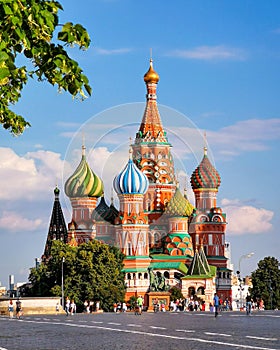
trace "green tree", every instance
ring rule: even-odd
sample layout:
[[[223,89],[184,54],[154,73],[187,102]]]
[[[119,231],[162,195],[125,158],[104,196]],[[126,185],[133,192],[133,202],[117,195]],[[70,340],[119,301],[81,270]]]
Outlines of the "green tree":
[[[81,311],[85,300],[96,301],[100,301],[100,306],[105,311],[112,310],[114,302],[124,300],[125,289],[124,280],[124,273],[122,272],[124,255],[116,247],[112,247],[97,241],[92,241],[82,244],[77,247],[72,247],[59,241],[55,241],[52,246],[51,251],[51,259],[46,263],[41,265],[37,268],[31,269],[29,279],[32,284],[31,294],[34,296],[61,296],[62,259],[64,258],[63,268],[64,272],[64,295],[76,301],[78,307]]]
[[[280,276],[279,263],[277,259],[273,257],[265,257],[264,259],[259,261],[257,270],[252,273],[252,282],[253,286],[250,290],[251,295],[255,300],[259,298],[263,299],[264,303],[266,309],[272,309],[280,307]]]
[[[169,292],[171,293],[170,298],[170,300],[184,299],[184,297],[181,291],[182,290],[176,287],[172,287]]]
[[[69,22],[63,24],[59,23],[58,11],[63,9],[59,2],[51,0],[1,0],[0,5],[0,90],[1,94],[0,105],[0,123],[14,135],[21,134],[30,124],[21,116],[14,113],[10,108],[19,100],[23,88],[29,78],[36,78],[40,81],[46,81],[53,85],[57,85],[58,89],[67,91],[74,96],[86,97],[85,92],[90,95],[92,91],[87,78],[83,73],[77,62],[69,57],[66,48],[77,44],[80,49],[87,49],[91,43],[88,33],[82,25]],[[32,68],[28,69],[26,65],[19,65],[18,57],[25,57]],[[56,32],[58,37],[53,39]]]

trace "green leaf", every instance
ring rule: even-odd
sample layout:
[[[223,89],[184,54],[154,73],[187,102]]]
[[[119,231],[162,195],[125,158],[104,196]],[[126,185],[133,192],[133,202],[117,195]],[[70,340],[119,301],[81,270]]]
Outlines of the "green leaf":
[[[9,59],[9,56],[6,52],[0,51],[0,62],[5,61]]]
[[[21,30],[20,28],[16,28],[15,31],[18,36],[18,37],[21,41],[24,37],[24,34]]]
[[[9,69],[5,68],[0,68],[0,78],[1,80],[9,76],[10,74],[10,73]]]
[[[92,92],[92,88],[88,85],[86,83],[85,88],[89,96],[91,96]]]
[[[13,13],[12,9],[7,5],[4,4],[3,6],[5,14],[8,15],[12,15]]]

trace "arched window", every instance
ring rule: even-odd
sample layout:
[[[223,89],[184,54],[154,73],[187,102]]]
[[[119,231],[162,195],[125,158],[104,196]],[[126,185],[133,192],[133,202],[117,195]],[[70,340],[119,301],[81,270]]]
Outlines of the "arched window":
[[[195,294],[195,288],[193,287],[189,287],[188,290],[188,295],[189,297],[193,297]]]
[[[130,280],[131,280],[131,274],[129,272],[127,275],[127,279]]]
[[[197,295],[204,295],[205,294],[205,290],[204,287],[199,287],[197,291]]]
[[[169,279],[170,277],[169,271],[165,271],[163,275],[164,275],[165,278]]]

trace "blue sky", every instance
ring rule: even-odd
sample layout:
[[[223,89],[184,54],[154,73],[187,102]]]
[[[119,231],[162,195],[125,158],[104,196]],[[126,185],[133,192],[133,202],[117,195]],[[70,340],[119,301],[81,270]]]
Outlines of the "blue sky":
[[[266,256],[273,256],[279,259],[279,171],[280,108],[279,104],[280,22],[279,15],[280,1],[253,0],[217,1],[182,0],[172,1],[86,0],[79,2],[72,0],[61,0],[64,10],[60,15],[61,23],[69,21],[82,24],[87,28],[93,43],[87,51],[69,49],[69,54],[81,64],[93,87],[93,96],[83,102],[75,100],[65,93],[58,93],[56,88],[32,81],[24,89],[21,100],[13,109],[31,121],[32,126],[21,137],[12,137],[5,130],[0,129],[0,175],[2,183],[0,194],[0,281],[7,286],[9,274],[15,274],[15,282],[27,281],[30,266],[34,266],[34,259],[43,253],[54,198],[53,191],[56,184],[61,188],[61,201],[67,223],[70,219],[70,203],[63,193],[63,183],[79,162],[82,133],[85,137],[88,160],[93,170],[101,176],[106,186],[106,200],[110,200],[112,179],[126,162],[129,137],[134,137],[142,117],[146,91],[143,76],[148,69],[151,47],[155,69],[160,76],[157,92],[162,120],[172,144],[181,184],[185,182],[202,158],[203,133],[206,132],[210,157],[223,179],[218,194],[218,205],[226,211],[228,222],[226,240],[231,243],[232,261],[237,269],[240,257],[251,252],[255,253],[251,259],[241,259],[241,271],[246,274],[255,269],[258,261]],[[188,184],[189,199],[194,199]]]

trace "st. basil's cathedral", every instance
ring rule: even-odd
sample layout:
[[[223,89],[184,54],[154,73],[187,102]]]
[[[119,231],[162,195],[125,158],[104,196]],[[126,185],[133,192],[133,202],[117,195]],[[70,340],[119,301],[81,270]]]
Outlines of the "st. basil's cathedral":
[[[55,200],[43,259],[48,259],[52,241],[57,238],[73,246],[95,239],[119,247],[125,256],[124,262],[125,282],[127,286],[126,295],[127,301],[131,296],[140,295],[146,297],[151,288],[153,276],[164,281],[168,288],[178,287],[186,298],[198,297],[208,305],[212,302],[214,291],[218,293],[221,299],[231,299],[231,272],[227,254],[227,245],[225,241],[226,215],[221,208],[217,206],[217,195],[221,180],[218,172],[208,159],[206,146],[201,162],[193,172],[190,181],[195,197],[195,207],[189,202],[186,193],[181,193],[175,174],[174,163],[170,144],[162,124],[157,104],[157,85],[160,77],[153,68],[153,63],[151,58],[149,69],[143,78],[147,88],[146,104],[142,120],[134,141],[130,146],[127,164],[113,180],[113,187],[119,199],[119,210],[115,207],[112,200],[110,206],[105,202],[103,182],[93,171],[87,161],[85,146],[82,146],[81,161],[71,177],[65,183],[65,193],[70,200],[72,208],[72,218],[67,230],[59,199],[59,189],[55,188]]]

